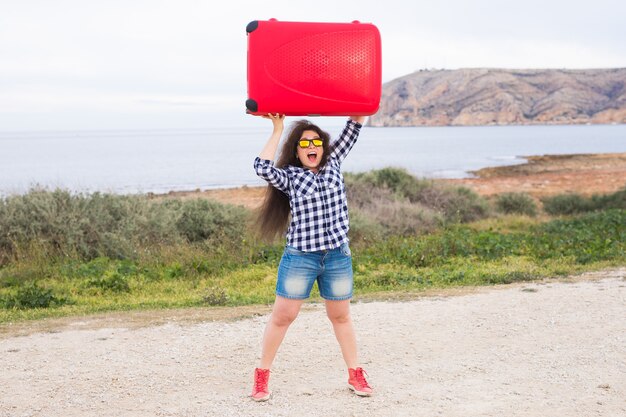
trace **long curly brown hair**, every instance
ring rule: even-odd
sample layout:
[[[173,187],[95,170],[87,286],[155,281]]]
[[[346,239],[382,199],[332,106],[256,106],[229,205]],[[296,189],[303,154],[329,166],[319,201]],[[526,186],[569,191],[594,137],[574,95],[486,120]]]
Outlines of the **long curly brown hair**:
[[[286,231],[290,217],[290,206],[288,196],[270,184],[268,184],[264,199],[257,213],[255,226],[260,236],[267,241],[271,241]],[[283,168],[287,166],[293,166],[302,167],[302,164],[297,155],[297,146],[303,132],[308,130],[315,131],[323,141],[323,153],[319,168],[321,169],[327,162],[330,151],[330,138],[329,134],[316,125],[307,120],[302,119],[294,122],[291,127],[286,139],[283,144],[278,158],[274,165],[278,168]]]

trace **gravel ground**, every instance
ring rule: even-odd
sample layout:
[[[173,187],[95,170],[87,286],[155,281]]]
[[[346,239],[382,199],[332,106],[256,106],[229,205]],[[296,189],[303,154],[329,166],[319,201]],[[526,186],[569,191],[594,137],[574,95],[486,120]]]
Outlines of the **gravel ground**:
[[[266,403],[255,403],[248,398],[267,315],[235,321],[160,324],[143,327],[109,327],[82,329],[78,320],[74,328],[20,335],[3,334],[0,338],[0,416],[328,416],[626,416],[626,268],[622,268],[559,281],[554,280],[480,289],[460,296],[435,295],[410,301],[354,303],[352,309],[363,363],[376,394],[370,398],[354,397],[347,388],[347,376],[336,341],[321,304],[309,305],[292,326],[277,357],[270,382],[274,397]]]

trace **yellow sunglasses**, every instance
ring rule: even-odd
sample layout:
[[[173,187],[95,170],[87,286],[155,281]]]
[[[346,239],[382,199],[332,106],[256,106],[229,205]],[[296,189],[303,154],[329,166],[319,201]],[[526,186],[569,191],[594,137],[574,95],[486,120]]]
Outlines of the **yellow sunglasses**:
[[[309,147],[311,142],[312,142],[314,146],[319,147],[323,145],[323,140],[318,137],[319,138],[307,139],[300,139],[298,143],[301,148],[307,148]]]

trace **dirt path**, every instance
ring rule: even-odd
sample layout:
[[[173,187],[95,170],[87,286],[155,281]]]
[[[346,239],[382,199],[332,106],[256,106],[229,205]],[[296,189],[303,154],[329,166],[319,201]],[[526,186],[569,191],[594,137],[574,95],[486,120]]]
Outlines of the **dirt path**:
[[[17,336],[4,333],[0,340],[0,416],[281,416],[626,416],[626,267],[562,281],[548,281],[477,289],[458,296],[432,295],[411,301],[354,303],[352,311],[357,328],[362,358],[376,392],[373,398],[356,398],[349,393],[339,351],[321,304],[308,305],[289,331],[275,363],[271,380],[274,397],[266,404],[256,404],[246,397],[251,387],[251,373],[258,356],[261,337],[267,315],[233,321],[208,321],[172,322],[140,327],[102,321],[103,328],[89,324],[81,331],[82,319],[65,322],[61,330]]]

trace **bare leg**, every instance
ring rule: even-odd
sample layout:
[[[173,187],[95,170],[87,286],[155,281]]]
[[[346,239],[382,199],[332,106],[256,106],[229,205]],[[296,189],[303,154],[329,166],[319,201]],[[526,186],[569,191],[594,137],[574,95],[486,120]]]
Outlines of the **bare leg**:
[[[343,300],[339,301],[331,300],[325,300],[327,314],[332,324],[336,338],[339,343],[344,360],[348,368],[354,368],[358,367],[357,354],[356,338],[350,312],[350,300]]]
[[[266,326],[263,338],[261,358],[259,368],[266,369],[270,369],[277,352],[283,340],[289,326],[296,319],[304,300],[297,300],[276,296],[271,316]]]

